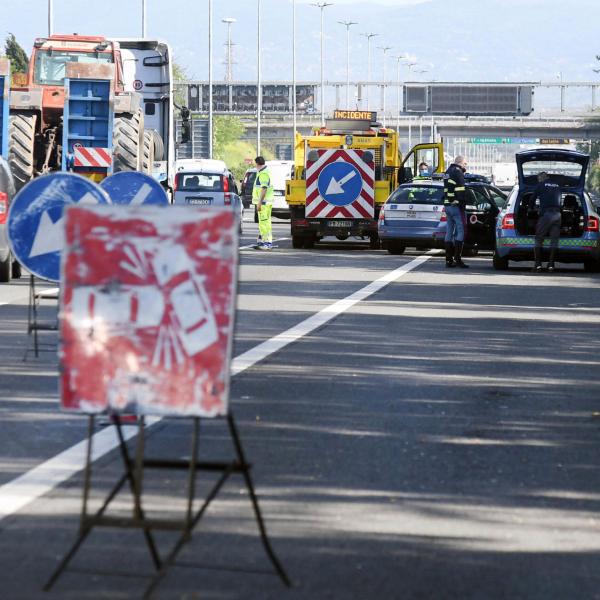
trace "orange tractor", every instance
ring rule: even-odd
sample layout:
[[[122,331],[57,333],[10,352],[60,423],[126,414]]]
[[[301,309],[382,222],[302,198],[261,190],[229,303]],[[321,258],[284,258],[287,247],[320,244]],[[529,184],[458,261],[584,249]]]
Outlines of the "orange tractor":
[[[91,79],[99,66],[111,65],[110,69],[104,68],[104,72],[111,72],[114,116],[112,144],[113,152],[113,172],[124,171],[141,171],[151,174],[154,157],[155,131],[145,132],[141,96],[135,92],[125,92],[123,85],[123,68],[119,43],[97,36],[63,35],[53,35],[47,38],[36,38],[29,63],[28,72],[14,78],[10,96],[10,111],[8,141],[8,160],[18,190],[35,176],[62,169],[62,134],[65,93],[64,83],[69,64],[76,63],[82,71],[89,70]]]

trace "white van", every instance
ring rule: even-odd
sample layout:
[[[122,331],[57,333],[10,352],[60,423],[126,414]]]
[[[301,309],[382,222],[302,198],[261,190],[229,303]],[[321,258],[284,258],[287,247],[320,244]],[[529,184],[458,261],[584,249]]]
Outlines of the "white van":
[[[290,210],[285,198],[286,180],[291,180],[294,166],[294,161],[282,161],[272,160],[265,163],[270,173],[274,191],[274,196],[272,212],[275,217],[289,219],[290,217]]]
[[[237,188],[233,175],[223,161],[214,159],[181,159],[176,161],[175,169],[173,203],[177,205],[208,206],[230,206],[239,215],[240,233],[242,230],[243,206],[240,197],[237,192]]]

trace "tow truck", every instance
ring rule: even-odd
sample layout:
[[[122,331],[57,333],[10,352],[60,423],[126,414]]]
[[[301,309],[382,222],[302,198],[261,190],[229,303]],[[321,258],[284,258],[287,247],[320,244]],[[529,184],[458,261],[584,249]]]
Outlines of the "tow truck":
[[[293,179],[286,181],[286,200],[290,208],[292,244],[294,248],[313,248],[315,243],[330,235],[342,241],[353,235],[369,239],[370,248],[378,248],[377,222],[381,206],[398,185],[411,180],[420,162],[426,159],[433,173],[442,173],[445,169],[443,147],[441,143],[419,144],[413,147],[404,159],[401,154],[396,131],[378,124],[376,111],[335,110],[331,119],[327,119],[324,127],[316,130],[309,136],[296,135],[295,145]]]

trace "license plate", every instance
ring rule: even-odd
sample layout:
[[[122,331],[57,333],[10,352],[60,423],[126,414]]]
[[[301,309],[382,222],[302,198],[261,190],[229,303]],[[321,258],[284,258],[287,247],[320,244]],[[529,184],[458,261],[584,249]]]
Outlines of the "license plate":
[[[329,227],[346,228],[352,227],[352,221],[336,220],[335,220],[327,222]]]
[[[209,205],[212,203],[212,199],[208,198],[186,198],[186,200],[188,204],[199,205]]]
[[[417,217],[417,213],[416,211],[412,211],[408,210],[407,212],[406,210],[406,215],[404,215],[408,218],[415,218]]]

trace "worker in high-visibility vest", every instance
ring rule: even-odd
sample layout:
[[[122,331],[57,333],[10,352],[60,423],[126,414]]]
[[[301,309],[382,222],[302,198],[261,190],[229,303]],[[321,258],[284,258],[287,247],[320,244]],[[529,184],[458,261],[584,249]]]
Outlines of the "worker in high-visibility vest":
[[[257,173],[254,183],[252,197],[252,202],[256,207],[258,219],[259,233],[259,237],[255,248],[263,250],[272,250],[272,229],[271,214],[274,195],[274,190],[269,171],[265,164],[265,159],[261,156],[257,156],[255,162]]]

